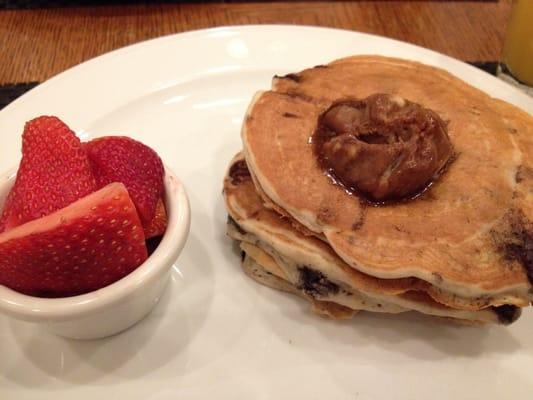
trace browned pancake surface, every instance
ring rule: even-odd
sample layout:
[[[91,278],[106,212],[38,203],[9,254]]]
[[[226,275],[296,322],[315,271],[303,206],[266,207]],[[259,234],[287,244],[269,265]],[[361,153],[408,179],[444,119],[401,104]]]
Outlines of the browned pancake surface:
[[[437,287],[417,278],[381,279],[361,272],[351,267],[338,257],[329,245],[320,239],[308,235],[295,228],[290,217],[286,217],[264,206],[249,174],[243,157],[239,154],[232,161],[224,182],[224,195],[226,206],[231,217],[235,219],[237,224],[254,231],[254,226],[262,232],[279,239],[291,246],[304,249],[309,252],[316,253],[326,261],[330,268],[343,276],[347,284],[353,288],[369,293],[375,293],[381,295],[395,296],[406,294],[406,299],[412,299],[414,295],[407,293],[416,291],[421,293],[418,298],[424,293],[435,301],[447,306],[467,310],[479,310],[493,305],[512,304],[524,307],[528,303],[523,299],[511,296],[502,296],[475,298],[462,298],[451,293],[441,290]]]
[[[377,277],[392,278],[416,276],[437,286],[464,296],[485,295],[512,291],[526,298],[530,286],[522,260],[505,254],[506,242],[512,234],[509,230],[512,222],[520,228],[532,221],[532,156],[533,119],[525,113],[505,103],[495,100],[444,71],[415,62],[372,56],[360,56],[337,61],[323,68],[315,68],[274,80],[274,91],[265,92],[254,99],[243,127],[243,140],[246,159],[263,191],[276,204],[309,229],[325,236],[337,254],[353,267]],[[458,156],[448,170],[426,193],[415,200],[388,206],[369,207],[331,182],[318,165],[310,140],[318,117],[333,101],[351,97],[362,98],[374,93],[391,93],[423,105],[437,112],[448,123],[448,132]]]

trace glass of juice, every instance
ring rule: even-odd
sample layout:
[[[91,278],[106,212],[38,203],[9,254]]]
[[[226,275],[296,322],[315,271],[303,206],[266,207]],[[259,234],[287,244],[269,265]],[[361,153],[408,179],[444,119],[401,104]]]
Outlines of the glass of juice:
[[[502,60],[505,67],[514,78],[520,82],[533,87],[533,0],[513,0],[513,5],[507,31],[503,52]]]

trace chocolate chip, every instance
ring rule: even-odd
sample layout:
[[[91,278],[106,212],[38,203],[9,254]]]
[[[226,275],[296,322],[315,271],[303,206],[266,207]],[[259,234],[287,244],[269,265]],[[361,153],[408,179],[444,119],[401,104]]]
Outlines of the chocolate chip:
[[[338,285],[332,282],[325,277],[322,273],[307,266],[303,266],[298,268],[300,274],[299,281],[299,287],[307,294],[313,296],[319,295],[324,296],[328,294],[337,294],[340,289]]]
[[[331,223],[335,216],[333,211],[330,208],[326,207],[321,207],[318,211],[317,217],[318,221],[322,222],[323,223]]]
[[[515,179],[517,183],[521,183],[525,180],[533,180],[533,169],[525,166],[524,165],[520,165],[517,170],[515,175]]]
[[[246,180],[251,178],[246,162],[243,160],[239,160],[233,164],[230,168],[229,173],[230,178],[233,185],[238,185]]]
[[[503,324],[509,324],[517,320],[521,314],[521,309],[513,305],[501,305],[503,306],[493,307],[493,311],[497,314],[499,321]]]
[[[523,179],[522,165],[520,165],[517,170],[515,175],[515,179],[516,183],[518,183],[522,182],[524,178]]]
[[[301,118],[297,115],[292,113],[286,112],[282,114],[283,117],[290,118]]]
[[[363,208],[358,218],[352,225],[352,230],[355,231],[361,229],[364,224],[365,220],[365,209]]]
[[[521,264],[526,271],[529,281],[533,284],[533,222],[529,221],[522,211],[518,210],[512,210],[505,216],[506,225],[503,230],[491,232],[497,248],[503,255],[507,261],[515,261]]]

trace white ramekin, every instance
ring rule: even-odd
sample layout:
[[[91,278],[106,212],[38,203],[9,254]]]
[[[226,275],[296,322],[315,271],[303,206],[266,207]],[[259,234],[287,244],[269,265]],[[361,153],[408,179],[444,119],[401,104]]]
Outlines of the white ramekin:
[[[104,288],[82,295],[64,298],[42,298],[25,295],[0,285],[0,312],[16,319],[34,322],[61,336],[78,339],[93,339],[106,337],[120,332],[130,327],[147,315],[157,303],[165,287],[170,275],[171,268],[184,246],[189,232],[190,222],[190,208],[186,192],[182,184],[172,172],[165,166],[165,200],[168,216],[168,227],[159,245],[143,264],[134,271],[118,281]],[[0,176],[0,210],[14,181],[14,171]]]

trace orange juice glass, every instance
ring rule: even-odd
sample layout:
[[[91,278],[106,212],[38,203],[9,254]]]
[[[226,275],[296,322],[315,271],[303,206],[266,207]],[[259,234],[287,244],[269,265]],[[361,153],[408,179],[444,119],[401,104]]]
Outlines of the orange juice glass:
[[[514,0],[503,52],[503,62],[513,76],[519,81],[528,85],[533,86],[533,0]]]

